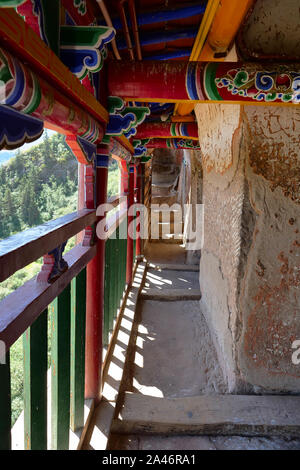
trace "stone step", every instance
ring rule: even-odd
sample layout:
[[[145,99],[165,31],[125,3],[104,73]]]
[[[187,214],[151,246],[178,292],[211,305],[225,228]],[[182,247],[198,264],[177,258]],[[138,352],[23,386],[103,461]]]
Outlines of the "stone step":
[[[156,196],[151,198],[151,204],[159,204],[157,205],[165,204],[172,205],[176,203],[177,203],[177,194],[173,196]]]
[[[152,243],[158,243],[173,244],[177,244],[181,245],[183,243],[183,239],[182,236],[178,235],[177,234],[175,239],[175,234],[166,234],[164,238],[151,238],[150,241]]]
[[[171,301],[197,300],[201,300],[201,294],[199,289],[170,289],[144,288],[140,295],[143,300]]]
[[[300,437],[300,396],[282,396],[268,395],[264,396],[246,395],[207,395],[179,398],[161,398],[126,392],[124,406],[120,413],[120,419],[113,421],[113,432],[124,433],[158,434],[179,435],[185,434],[194,435],[219,435],[268,436]]]
[[[156,270],[159,271],[167,270],[176,271],[195,272],[199,272],[199,265],[178,264],[158,264],[150,263],[149,262],[148,267]]]

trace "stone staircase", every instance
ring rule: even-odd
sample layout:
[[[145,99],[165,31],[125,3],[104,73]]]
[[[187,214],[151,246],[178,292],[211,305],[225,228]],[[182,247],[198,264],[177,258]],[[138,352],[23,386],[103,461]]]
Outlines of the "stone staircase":
[[[151,218],[152,230],[152,235],[151,240],[154,242],[160,242],[162,241],[180,243],[182,242],[183,225],[183,221],[179,210],[170,213],[168,208],[179,202],[178,189],[181,165],[176,154],[169,151],[159,149],[154,153],[152,168],[152,205],[165,205],[161,211],[153,209]]]

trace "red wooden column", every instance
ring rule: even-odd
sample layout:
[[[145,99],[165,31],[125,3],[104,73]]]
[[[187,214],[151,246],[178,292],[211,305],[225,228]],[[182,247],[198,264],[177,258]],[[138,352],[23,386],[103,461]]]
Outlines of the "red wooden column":
[[[128,170],[126,161],[122,160],[121,163],[121,188],[120,192],[123,193],[128,193]]]
[[[127,257],[126,276],[126,280],[127,284],[131,284],[132,280],[133,258],[133,239],[130,235],[130,228],[132,224],[134,216],[128,215],[128,222],[127,253]],[[130,208],[134,203],[134,169],[135,165],[130,163],[129,170],[128,195],[127,197],[128,201],[128,214]]]
[[[99,398],[101,382],[102,352],[102,329],[104,305],[104,281],[105,259],[105,240],[97,239],[97,253],[94,259],[87,265],[87,290],[86,335],[86,354],[85,363],[86,371],[85,398]],[[107,196],[108,163],[109,155],[108,147],[104,145],[97,146],[96,167],[96,176],[95,197],[96,207],[107,202]]]
[[[137,197],[137,203],[141,205],[141,191],[142,183],[141,178],[142,180],[142,175],[141,171],[142,165],[138,164],[136,168],[137,172],[136,173],[136,177]],[[141,228],[141,224],[140,220],[137,224],[136,231],[136,256],[139,257],[141,256],[141,233],[140,235]],[[141,216],[141,212],[137,210],[137,220],[139,220]]]

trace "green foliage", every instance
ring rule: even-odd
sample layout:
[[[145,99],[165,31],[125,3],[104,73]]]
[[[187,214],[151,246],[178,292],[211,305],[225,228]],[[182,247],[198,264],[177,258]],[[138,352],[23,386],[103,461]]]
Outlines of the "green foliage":
[[[60,216],[62,207],[65,214],[76,210],[75,195],[77,191],[78,179],[77,163],[71,151],[64,141],[64,136],[57,134],[49,137],[45,130],[43,142],[27,151],[18,151],[15,157],[6,164],[0,167],[0,240],[27,228],[34,226]]]
[[[118,165],[117,161],[112,159],[110,162],[108,172],[108,186],[107,190],[108,194],[108,198],[114,195],[119,194],[120,174],[119,166]]]

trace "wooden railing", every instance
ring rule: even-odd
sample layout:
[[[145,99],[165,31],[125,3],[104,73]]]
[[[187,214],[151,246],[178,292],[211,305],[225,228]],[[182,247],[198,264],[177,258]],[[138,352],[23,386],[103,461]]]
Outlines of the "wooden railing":
[[[47,430],[47,404],[51,399],[51,449],[69,449],[69,429],[76,431],[84,426],[85,346],[86,302],[86,266],[96,256],[97,245],[85,246],[78,244],[63,257],[69,266],[53,283],[39,282],[37,277],[30,280],[0,302],[0,339],[6,346],[6,364],[0,364],[0,450],[11,449],[11,399],[10,348],[23,334],[24,368],[24,449],[47,449],[49,441]],[[7,279],[18,270],[24,267],[96,222],[97,218],[95,210],[82,210],[14,236],[0,242],[0,281]],[[117,215],[107,216],[104,306],[103,343],[106,347],[126,288],[127,212],[126,195],[112,197],[108,202],[119,208]],[[48,319],[49,315],[51,327],[51,388],[47,387],[48,364]],[[120,231],[124,237],[119,238]]]
[[[108,347],[109,341],[109,335],[112,331],[119,307],[124,294],[126,283],[126,271],[127,249],[127,237],[123,238],[127,231],[127,217],[125,212],[120,217],[118,225],[114,224],[109,227],[108,236],[105,248],[105,282],[104,305],[103,345]]]

